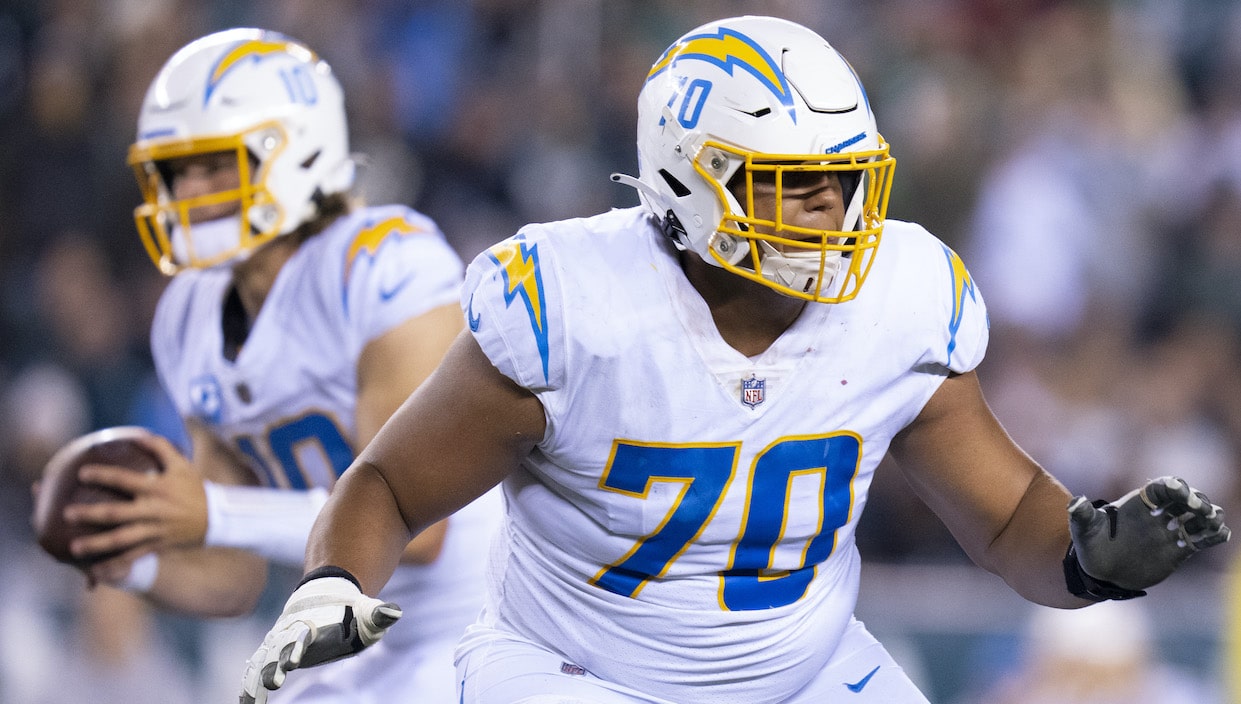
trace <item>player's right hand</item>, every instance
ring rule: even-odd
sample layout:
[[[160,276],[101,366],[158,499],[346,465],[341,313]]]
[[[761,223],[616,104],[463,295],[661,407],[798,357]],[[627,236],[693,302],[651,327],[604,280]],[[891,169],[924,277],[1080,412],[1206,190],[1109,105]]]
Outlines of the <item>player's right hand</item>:
[[[80,470],[79,477],[82,482],[110,488],[131,496],[133,500],[123,500],[71,505],[65,508],[65,519],[76,524],[97,526],[105,529],[76,539],[70,547],[76,556],[84,557],[135,550],[150,551],[178,547],[194,547],[202,545],[207,529],[207,502],[202,475],[171,441],[159,435],[135,440],[157,458],[164,471],[159,473],[139,473],[102,465],[87,465]]]
[[[282,686],[289,671],[321,664],[348,657],[377,642],[403,614],[397,605],[366,596],[352,580],[338,576],[326,576],[307,580],[290,596],[280,617],[247,663],[240,700],[241,704],[264,704],[269,692]]]

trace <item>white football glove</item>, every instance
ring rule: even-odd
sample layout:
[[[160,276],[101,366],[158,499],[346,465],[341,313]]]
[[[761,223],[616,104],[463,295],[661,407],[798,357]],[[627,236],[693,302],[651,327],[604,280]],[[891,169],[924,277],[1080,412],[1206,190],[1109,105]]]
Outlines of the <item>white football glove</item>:
[[[1143,595],[1143,590],[1164,580],[1184,561],[1199,550],[1228,541],[1231,530],[1224,524],[1223,510],[1210,502],[1206,495],[1193,489],[1183,479],[1168,476],[1157,479],[1113,502],[1090,502],[1083,496],[1076,496],[1068,506],[1072,543],[1065,561],[1065,572],[1070,591],[1079,596],[1094,600],[1130,598]]]
[[[240,700],[241,704],[262,704],[267,701],[268,692],[282,686],[289,671],[301,667],[309,667],[348,657],[377,642],[403,614],[397,605],[366,596],[351,579],[341,576],[325,576],[309,579],[296,589],[288,600],[280,617],[247,663]]]

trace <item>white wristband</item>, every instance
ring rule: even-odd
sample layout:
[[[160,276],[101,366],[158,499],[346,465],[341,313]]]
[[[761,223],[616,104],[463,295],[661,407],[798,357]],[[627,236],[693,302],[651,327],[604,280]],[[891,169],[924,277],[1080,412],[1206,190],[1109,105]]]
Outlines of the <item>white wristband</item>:
[[[293,566],[302,566],[310,531],[314,521],[327,499],[327,489],[293,490],[243,486],[222,485],[205,481],[208,518],[208,525],[204,543],[208,546],[231,547],[245,549],[271,560]]]
[[[133,593],[144,594],[152,589],[158,576],[159,560],[157,553],[151,552],[141,556],[132,563],[129,573],[121,583],[117,584],[117,588]]]

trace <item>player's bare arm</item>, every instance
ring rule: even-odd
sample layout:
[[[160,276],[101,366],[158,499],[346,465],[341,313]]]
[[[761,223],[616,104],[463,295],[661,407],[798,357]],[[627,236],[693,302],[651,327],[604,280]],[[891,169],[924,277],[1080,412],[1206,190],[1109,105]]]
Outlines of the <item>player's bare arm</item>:
[[[158,574],[152,588],[142,593],[145,599],[156,606],[182,614],[203,618],[234,617],[247,615],[253,612],[266,584],[267,564],[264,559],[248,551],[236,548],[209,547],[165,550],[161,552]]]
[[[1065,510],[1071,494],[1013,442],[986,404],[975,373],[948,376],[915,420],[892,443],[891,450],[910,485],[944,523],[974,562],[1000,576],[1022,596],[1041,604],[1062,607],[1078,607],[1088,603],[1071,595],[1065,586],[1061,563],[1070,540]]]
[[[365,447],[408,396],[425,381],[463,326],[463,317],[459,306],[454,303],[435,308],[398,326],[367,344],[357,362],[358,388],[356,418],[359,447]],[[447,530],[447,521],[441,521],[422,532],[408,544],[401,561],[412,564],[429,564],[439,556]]]
[[[467,331],[459,334],[440,366],[397,411],[338,482],[313,527],[306,555],[307,578],[286,603],[284,612],[247,664],[241,702],[265,701],[265,690],[281,687],[288,671],[346,657],[377,641],[401,615],[400,607],[371,598],[389,579],[410,539],[485,493],[512,471],[544,435],[546,421],[540,401],[496,370]]]
[[[894,455],[905,460],[905,474],[915,490],[942,519],[974,561],[1005,579],[1017,592],[1034,602],[1068,609],[1107,599],[1126,599],[1144,595],[1147,588],[1161,582],[1197,551],[1226,541],[1230,534],[1221,509],[1178,477],[1158,477],[1113,502],[1074,497],[1012,442],[984,401],[974,373],[948,377],[917,418],[893,444]]]
[[[388,578],[404,543],[499,483],[544,436],[545,418],[540,401],[496,370],[471,335],[462,332],[453,343],[441,365],[398,410],[339,481],[315,525],[307,552],[307,570],[331,564],[345,569],[357,577],[365,593],[375,594]],[[348,506],[368,506],[367,512],[350,511]]]

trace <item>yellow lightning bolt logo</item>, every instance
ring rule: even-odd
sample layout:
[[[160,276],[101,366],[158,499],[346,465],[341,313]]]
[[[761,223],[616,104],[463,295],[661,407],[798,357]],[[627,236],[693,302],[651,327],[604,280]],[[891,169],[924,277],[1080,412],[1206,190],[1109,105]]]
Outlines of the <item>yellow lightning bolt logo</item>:
[[[975,285],[970,274],[960,257],[950,247],[942,246],[949,263],[952,278],[953,310],[949,323],[950,338],[947,351],[950,357],[956,346],[956,336],[963,318],[965,298],[967,294],[971,300],[976,300],[976,292]]]
[[[549,379],[549,347],[547,317],[544,301],[544,291],[537,246],[529,246],[521,237],[495,246],[488,250],[488,254],[498,266],[506,287],[504,293],[506,307],[511,306],[514,300],[520,298],[526,309],[541,359],[545,380]]]
[[[376,258],[384,242],[388,241],[391,236],[402,237],[425,231],[422,227],[400,216],[396,216],[370,223],[358,232],[346,253],[342,290],[342,298],[348,310],[348,300],[349,284],[353,266],[360,256],[364,255],[372,261]],[[380,291],[381,297],[387,299],[412,279],[412,275],[400,281],[390,292]]]
[[[211,94],[229,72],[246,59],[260,60],[275,55],[289,55],[299,60],[314,63],[318,57],[306,47],[286,39],[253,39],[239,43],[221,57],[210,74],[204,97],[204,105],[210,98]]]
[[[348,280],[353,265],[358,256],[364,253],[373,259],[383,243],[390,235],[404,236],[422,231],[422,228],[402,217],[396,216],[378,222],[365,227],[357,233],[347,252],[346,257],[345,279]]]
[[[729,28],[720,28],[717,32],[690,36],[669,48],[653,65],[647,77],[647,81],[681,61],[688,60],[706,61],[733,75],[734,68],[739,68],[749,73],[774,94],[781,104],[789,108],[791,114],[794,103],[789,84],[781,68],[757,42],[741,33]]]

